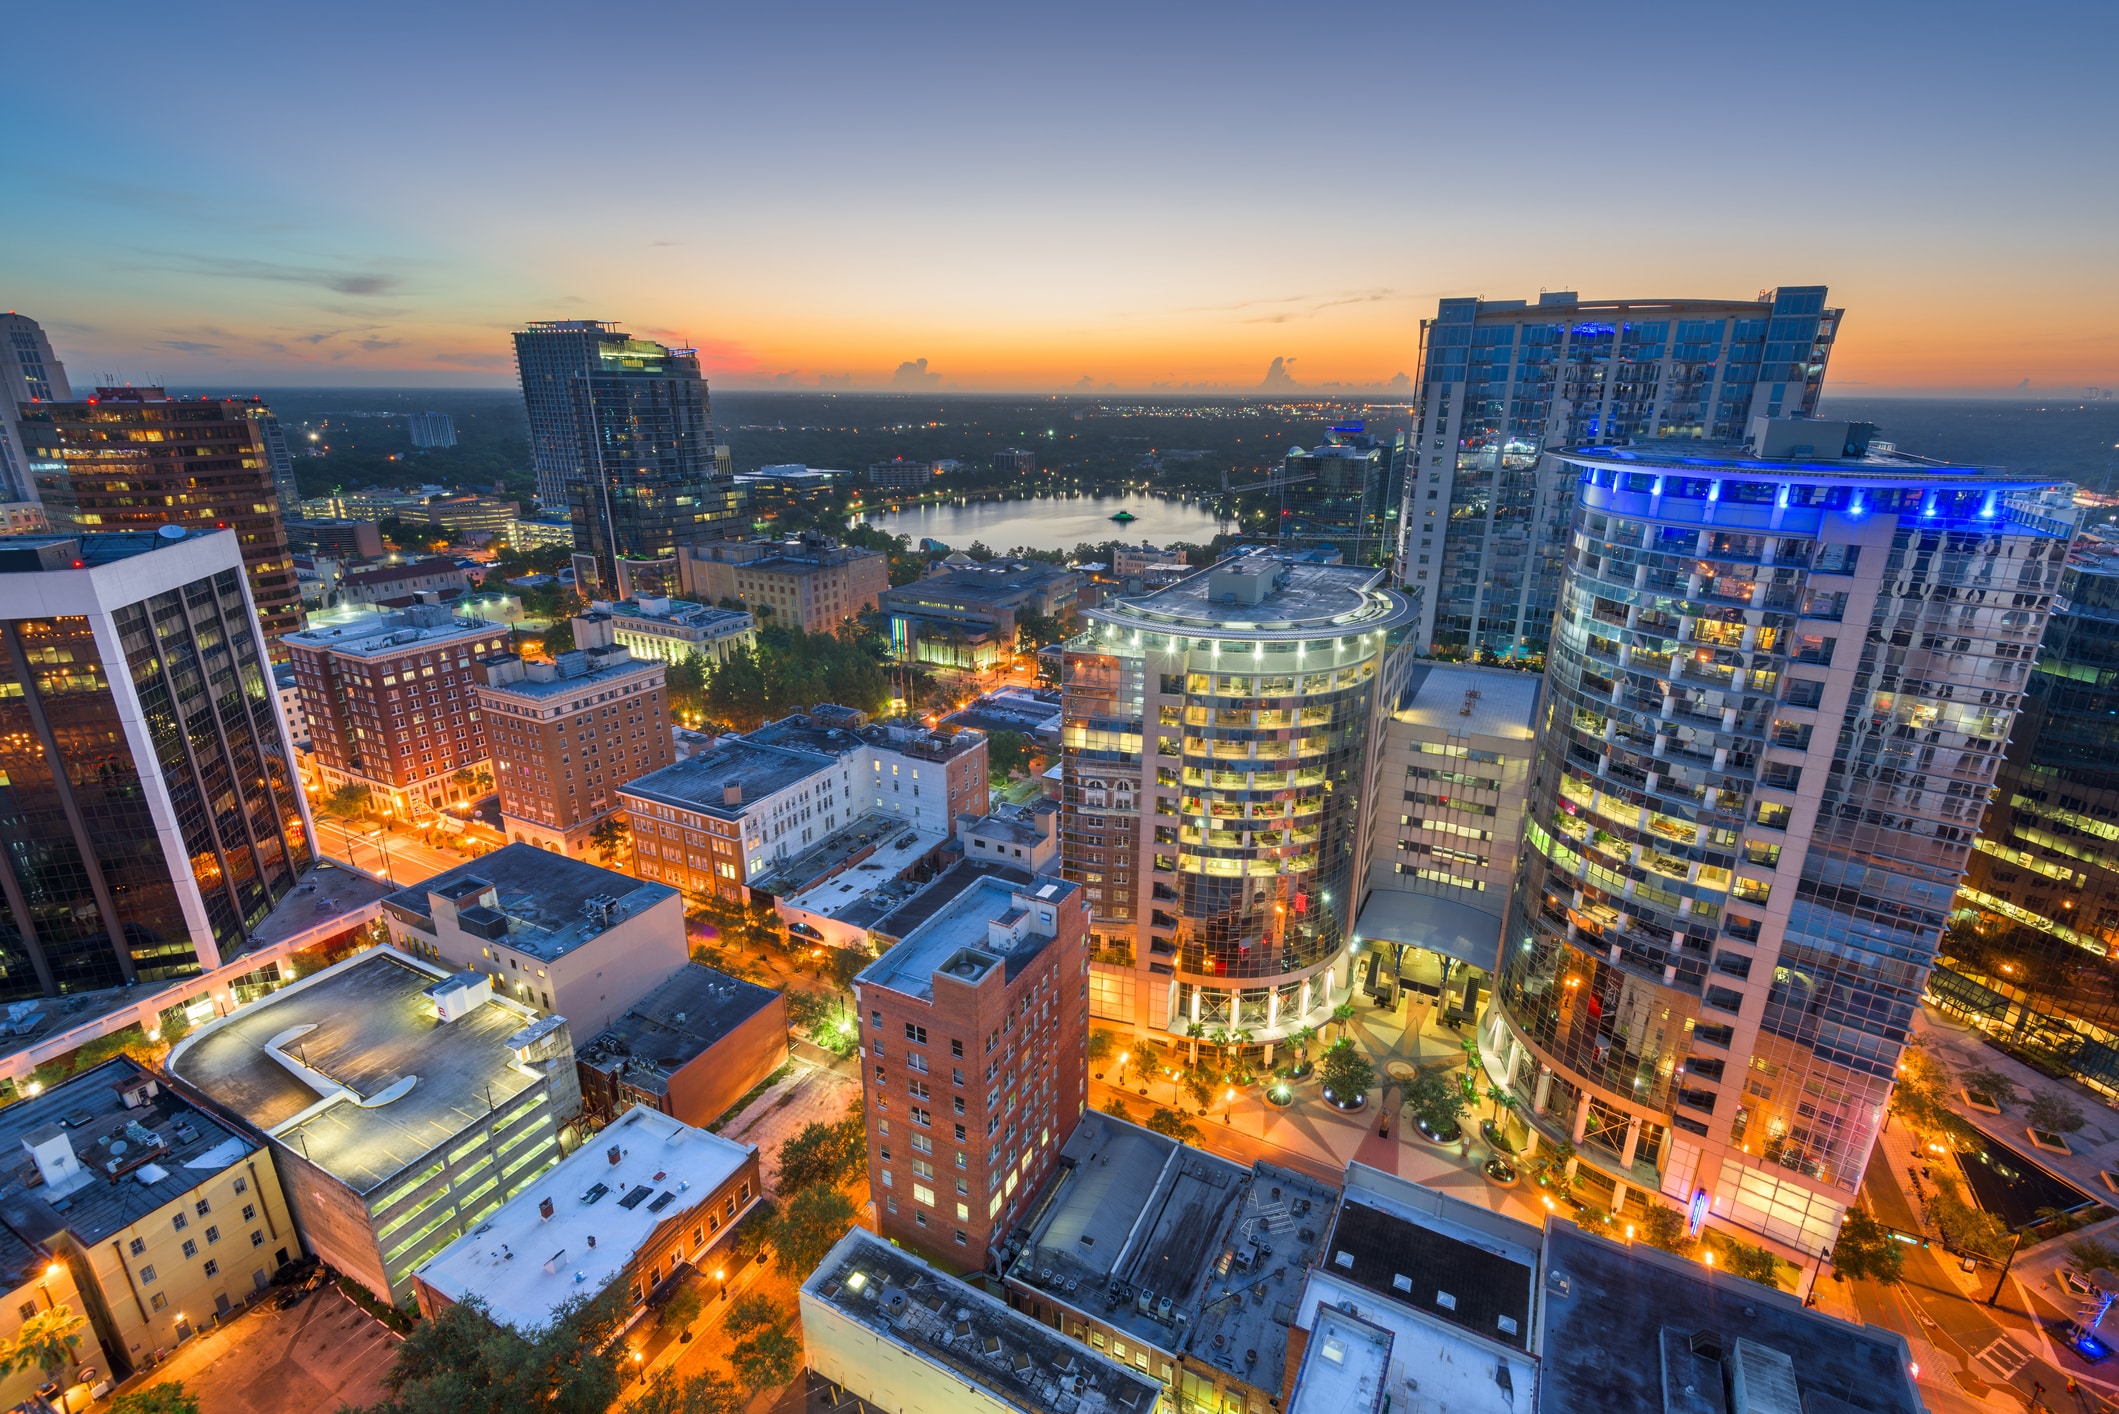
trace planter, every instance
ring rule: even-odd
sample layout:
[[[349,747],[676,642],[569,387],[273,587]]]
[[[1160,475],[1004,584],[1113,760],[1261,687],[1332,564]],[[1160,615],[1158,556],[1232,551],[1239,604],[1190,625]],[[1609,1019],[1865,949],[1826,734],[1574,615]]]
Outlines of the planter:
[[[1366,1093],[1353,1097],[1350,1101],[1344,1101],[1334,1096],[1328,1089],[1322,1092],[1324,1099],[1335,1108],[1343,1112],[1357,1112],[1365,1107],[1367,1102]]]
[[[2026,1128],[2025,1133],[2034,1147],[2047,1152],[2071,1156],[2072,1150],[2063,1134],[2057,1132],[2032,1128]]]
[[[1463,1140],[1463,1132],[1460,1125],[1452,1123],[1446,1131],[1431,1130],[1424,1118],[1415,1117],[1414,1128],[1425,1139],[1439,1146],[1457,1145]]]
[[[1506,1137],[1498,1125],[1492,1120],[1483,1120],[1480,1124],[1481,1137],[1497,1154],[1513,1156],[1516,1151],[1514,1146]]]
[[[1264,1093],[1265,1101],[1277,1108],[1286,1108],[1294,1102],[1293,1090],[1284,1084],[1276,1084],[1267,1088]]]
[[[1514,1188],[1520,1181],[1520,1175],[1515,1166],[1497,1155],[1488,1159],[1481,1169],[1483,1177],[1490,1183],[1503,1188]]]
[[[1988,1095],[1967,1089],[1959,1092],[1967,1107],[1985,1114],[1998,1116],[2003,1113],[2002,1108]]]

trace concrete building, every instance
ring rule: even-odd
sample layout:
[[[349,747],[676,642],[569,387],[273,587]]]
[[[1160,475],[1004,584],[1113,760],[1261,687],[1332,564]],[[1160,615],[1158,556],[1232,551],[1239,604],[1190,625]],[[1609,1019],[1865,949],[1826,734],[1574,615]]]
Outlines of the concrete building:
[[[27,439],[37,496],[55,528],[65,532],[154,531],[167,524],[198,531],[229,528],[238,540],[255,613],[269,645],[301,625],[299,596],[275,487],[258,428],[238,400],[174,400],[158,387],[98,388],[92,399],[34,404],[21,411],[16,431]]]
[[[673,664],[697,656],[703,664],[720,664],[739,648],[755,644],[755,619],[747,612],[653,596],[630,600],[594,602],[594,611],[610,615],[614,641],[640,659],[652,659]]]
[[[372,521],[328,518],[313,519],[291,518],[286,523],[290,546],[308,548],[319,554],[346,560],[374,560],[383,557],[384,548],[378,524]]]
[[[0,502],[0,536],[12,536],[47,533],[50,528],[50,521],[41,504],[33,501]]]
[[[297,751],[305,751],[312,745],[306,717],[302,709],[297,679],[291,664],[281,664],[273,669],[275,698],[291,744]]]
[[[485,543],[497,539],[505,542],[520,519],[520,502],[493,496],[470,494],[431,496],[421,510],[427,523],[445,532],[457,543]]]
[[[1079,580],[1074,572],[1049,563],[994,561],[982,564],[958,553],[918,581],[883,591],[877,603],[885,618],[893,656],[902,661],[984,670],[1013,656],[1022,619],[1031,614],[1058,620],[1073,611]]]
[[[60,1306],[79,1315],[89,1310],[91,1305],[77,1284],[70,1268],[43,1245],[26,1242],[5,1227],[0,1227],[0,1341],[17,1342],[26,1326],[44,1312]],[[72,1354],[71,1369],[61,1368],[48,1373],[32,1361],[0,1378],[0,1397],[11,1408],[37,1408],[38,1390],[54,1382],[64,1386],[87,1380],[69,1381],[68,1375],[84,1373],[84,1367],[100,1372],[116,1367],[103,1349],[100,1331],[91,1340],[84,1338]]]
[[[487,654],[472,664],[473,688],[492,752],[504,829],[512,839],[572,857],[588,854],[597,827],[622,807],[618,792],[622,783],[667,767],[672,762],[663,662],[636,659],[613,639],[613,615],[593,612],[572,619],[575,647],[552,662],[527,662],[513,652]]]
[[[0,1145],[14,1160],[0,1187],[0,1217],[10,1234],[49,1252],[59,1269],[48,1279],[69,1284],[114,1376],[122,1377],[236,1311],[267,1288],[274,1271],[302,1254],[302,1244],[270,1156],[251,1135],[218,1120],[129,1058],[104,1063],[0,1111]],[[96,1363],[85,1341],[81,1363]]]
[[[414,448],[423,450],[452,447],[456,445],[457,439],[453,418],[447,413],[428,411],[407,414],[406,421],[408,436]]]
[[[1055,752],[1060,744],[1063,707],[1062,695],[1057,688],[1030,688],[1010,686],[979,696],[968,705],[943,717],[943,725],[974,728],[988,734],[1011,730],[1025,737],[1038,749]]]
[[[996,472],[1005,475],[1027,476],[1034,475],[1037,469],[1037,454],[1032,451],[1009,447],[994,455],[993,467]]]
[[[368,788],[376,805],[399,815],[436,807],[464,793],[451,779],[457,772],[487,769],[488,749],[472,671],[473,658],[504,649],[509,638],[504,627],[481,620],[456,618],[440,606],[418,605],[399,612],[358,616],[290,635],[284,640],[296,672],[319,771],[327,791],[349,784]]]
[[[1035,874],[1056,873],[1060,862],[1059,819],[1062,807],[1058,801],[1042,797],[1023,805],[1004,805],[983,816],[969,814],[958,817],[957,837],[961,840],[966,858],[975,861],[988,860]]]
[[[1830,1243],[1857,1188],[2064,569],[2075,520],[2066,486],[1868,451],[1866,425],[1759,417],[1749,444],[1669,442],[1563,452],[1579,477],[1571,553],[1548,668],[1521,866],[1505,928],[1504,967],[1479,1036],[1488,1072],[1505,1080],[1538,1133],[1579,1146],[1586,1196],[1615,1211],[1637,1189],[1666,1194],[1808,1257]]]
[[[578,1068],[585,1109],[607,1119],[639,1104],[697,1127],[711,1124],[788,1060],[787,1012],[782,994],[689,961],[593,1037],[578,1053]]]
[[[342,585],[343,602],[354,605],[391,603],[395,601],[413,601],[422,594],[458,596],[469,588],[470,576],[450,558],[434,557],[402,564],[357,570],[346,575]]]
[[[946,838],[960,813],[985,814],[989,802],[987,741],[982,732],[936,732],[906,720],[872,722],[850,709],[821,705],[809,713],[781,719],[747,735],[746,741],[831,755],[852,763],[856,786],[865,776],[871,790],[859,803],[876,814]]]
[[[524,519],[519,517],[507,527],[505,534],[510,548],[519,552],[572,545],[572,527],[569,521],[540,519]]]
[[[901,939],[854,979],[862,1019],[869,1172],[876,1191],[878,1231],[960,1271],[983,1269],[996,1238],[1017,1225],[1083,1113],[1086,1093],[1086,910],[1079,888],[1063,880],[952,871],[898,911]]]
[[[758,1151],[638,1106],[626,1113],[587,1146],[573,1153],[416,1270],[412,1279],[419,1308],[429,1318],[464,1300],[476,1300],[495,1323],[529,1334],[550,1324],[565,1302],[615,1286],[628,1291],[634,1310],[686,1266],[711,1268],[714,1250],[761,1195]]]
[[[1344,964],[1365,879],[1363,795],[1374,778],[1386,723],[1412,661],[1398,643],[1412,608],[1373,568],[1320,564],[1251,551],[1148,596],[1115,599],[1085,614],[1091,626],[1066,643],[1062,867],[1089,897],[1095,954],[1091,994],[1094,1013],[1132,1027],[1137,1039],[1182,1037],[1192,1023],[1246,1029],[1263,1045],[1328,1015],[1348,984]]]
[[[1538,1414],[1659,1414],[1713,1410],[1866,1411],[1870,1414],[1919,1414],[1928,1407],[1914,1383],[1914,1355],[1902,1336],[1881,1326],[1846,1322],[1806,1307],[1796,1296],[1639,1244],[1620,1243],[1584,1232],[1565,1219],[1550,1218],[1544,1236]]]
[[[0,540],[0,780],[6,780],[8,850],[0,854],[0,1002],[181,979],[236,957],[313,861],[313,826],[268,674],[269,666],[233,532],[168,530]]]
[[[1157,1382],[1118,1362],[1076,1345],[1003,1304],[981,1289],[937,1270],[858,1226],[849,1232],[799,1288],[803,1343],[809,1370],[878,1411],[920,1410],[940,1414],[1157,1414],[1166,1404]]]
[[[930,460],[898,458],[871,462],[866,470],[866,480],[868,485],[879,490],[916,493],[930,488],[938,471],[937,464]]]
[[[831,632],[847,620],[877,607],[878,597],[889,587],[888,560],[881,552],[843,546],[832,538],[813,531],[789,540],[704,540],[679,548],[679,579],[686,598],[708,605],[738,604],[765,623],[793,626],[810,633]]]
[[[257,426],[267,466],[271,475],[283,521],[298,515],[301,499],[296,477],[292,453],[285,430],[277,417],[262,402],[253,398],[237,402],[243,413]]]
[[[72,402],[73,396],[66,372],[40,325],[30,317],[11,310],[0,315],[0,333],[6,336],[0,347],[0,502],[36,503],[36,482],[30,468],[31,444],[20,427],[24,404]]]
[[[1356,982],[1369,992],[1406,990],[1440,1000],[1445,1011],[1476,1017],[1498,967],[1502,919],[1516,871],[1542,680],[1514,670],[1425,662],[1412,666],[1384,728],[1376,785],[1369,791],[1367,877],[1355,933],[1370,960]]]
[[[411,1272],[547,1170],[560,1156],[559,1131],[580,1105],[571,1038],[565,1017],[545,1016],[495,994],[486,974],[450,972],[392,949],[374,947],[185,1036],[167,1058],[169,1073],[267,1138],[299,1228],[314,1254],[384,1299],[399,1303],[412,1296]]]
[[[1173,1408],[1268,1412],[1281,1402],[1290,1361],[1292,1308],[1303,1269],[1323,1261],[1338,1188],[1264,1161],[1247,1168],[1110,1115],[1092,1112],[1082,1119],[1047,1190],[1036,1196],[1029,1233],[1008,1246],[1002,1268],[1009,1305],[1158,1383]]]
[[[1828,307],[1821,287],[1783,287],[1754,299],[1586,301],[1573,292],[1543,292],[1535,302],[1444,299],[1435,319],[1422,321],[1417,427],[1407,476],[1397,580],[1417,601],[1421,615],[1411,634],[1417,651],[1453,657],[1485,656],[1536,661],[1545,650],[1570,533],[1575,475],[1552,453],[1573,446],[1614,445],[1645,437],[1741,441],[1753,417],[1813,414],[1843,310]]]
[[[528,844],[512,844],[402,890],[383,901],[392,942],[407,952],[453,969],[489,973],[494,992],[542,1015],[561,1014],[584,1036],[599,1032],[687,964],[688,952],[682,902],[675,890],[572,859],[558,859]]]

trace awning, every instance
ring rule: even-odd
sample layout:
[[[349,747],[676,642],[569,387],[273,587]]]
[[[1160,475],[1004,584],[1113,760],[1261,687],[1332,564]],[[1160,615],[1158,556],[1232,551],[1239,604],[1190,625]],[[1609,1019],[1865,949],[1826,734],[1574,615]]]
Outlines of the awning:
[[[1500,915],[1438,896],[1376,890],[1364,901],[1354,932],[1359,941],[1391,943],[1428,949],[1492,973],[1498,966],[1502,921]]]

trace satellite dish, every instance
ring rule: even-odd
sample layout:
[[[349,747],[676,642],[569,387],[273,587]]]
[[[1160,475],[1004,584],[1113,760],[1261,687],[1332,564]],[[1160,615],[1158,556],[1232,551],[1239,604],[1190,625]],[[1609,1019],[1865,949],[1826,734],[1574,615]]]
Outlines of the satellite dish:
[[[183,539],[187,533],[183,527],[175,524],[166,524],[159,527],[157,533],[159,537],[169,540]]]

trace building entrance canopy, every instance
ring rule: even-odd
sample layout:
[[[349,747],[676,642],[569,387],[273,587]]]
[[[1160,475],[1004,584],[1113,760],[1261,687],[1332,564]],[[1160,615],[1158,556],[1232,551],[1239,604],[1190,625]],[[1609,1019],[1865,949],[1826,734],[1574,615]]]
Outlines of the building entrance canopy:
[[[1498,964],[1501,917],[1468,905],[1436,896],[1378,890],[1363,902],[1354,933],[1358,941],[1425,948],[1492,973]]]

